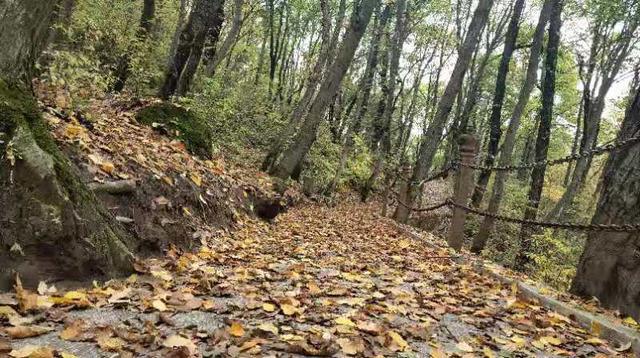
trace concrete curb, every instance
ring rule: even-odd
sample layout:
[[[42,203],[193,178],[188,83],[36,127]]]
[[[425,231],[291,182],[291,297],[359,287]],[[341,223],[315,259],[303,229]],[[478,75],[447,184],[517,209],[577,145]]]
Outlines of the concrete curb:
[[[567,317],[573,320],[582,328],[591,332],[593,325],[598,325],[600,329],[599,337],[614,343],[621,347],[631,345],[631,348],[636,357],[640,357],[640,332],[617,323],[602,315],[591,313],[581,309],[572,304],[542,294],[538,288],[518,280],[504,276],[488,267],[480,260],[473,260],[463,255],[460,255],[454,258],[455,263],[466,263],[471,264],[473,268],[483,275],[489,276],[501,282],[506,285],[517,285],[520,296],[526,299],[539,302],[541,306],[554,311]],[[414,228],[399,224],[394,222],[399,230],[415,239],[422,241],[428,246],[435,249],[441,249],[446,248],[426,240],[420,235],[414,231]]]

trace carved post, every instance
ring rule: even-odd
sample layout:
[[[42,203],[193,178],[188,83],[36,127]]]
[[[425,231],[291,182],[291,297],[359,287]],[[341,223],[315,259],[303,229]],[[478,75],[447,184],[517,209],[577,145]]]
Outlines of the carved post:
[[[473,169],[466,166],[460,165],[454,188],[454,197],[455,203],[467,206],[473,189]],[[455,207],[453,209],[453,216],[448,237],[448,244],[457,251],[461,250],[464,238],[464,226],[467,214],[465,210]],[[466,164],[475,164],[478,142],[474,135],[466,134],[460,137],[460,147],[461,163]]]

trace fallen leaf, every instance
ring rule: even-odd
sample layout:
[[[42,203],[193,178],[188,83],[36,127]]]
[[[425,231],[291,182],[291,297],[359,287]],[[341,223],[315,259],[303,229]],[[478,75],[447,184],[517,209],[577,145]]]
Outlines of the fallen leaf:
[[[356,327],[356,325],[352,320],[347,317],[342,316],[334,320],[338,325],[342,325],[350,327]]]
[[[53,350],[47,347],[36,346],[32,345],[28,345],[21,348],[12,350],[8,355],[15,358],[53,358],[54,354]]]
[[[262,308],[267,312],[274,312],[276,310],[276,306],[274,304],[268,303],[263,303]]]
[[[177,335],[172,335],[166,339],[163,343],[164,347],[172,348],[179,347],[186,347],[192,355],[196,353],[197,348],[194,342],[190,339]]]
[[[237,337],[241,337],[244,336],[245,332],[244,328],[243,327],[240,323],[239,323],[236,322],[232,323],[229,329],[229,333],[233,336]]]
[[[157,299],[152,302],[152,306],[157,310],[161,312],[167,311],[168,308],[164,302],[158,299]]]
[[[52,328],[40,326],[18,326],[16,327],[10,327],[5,329],[6,333],[12,338],[19,339],[34,337],[44,334],[53,330]]]
[[[391,340],[390,344],[387,346],[391,349],[395,351],[403,351],[408,347],[408,343],[405,341],[401,335],[394,331],[389,331],[387,334]]]
[[[456,345],[456,348],[461,351],[466,353],[470,353],[474,352],[474,348],[466,342],[462,341]]]
[[[278,335],[279,331],[278,327],[270,323],[263,323],[258,326],[258,329],[267,332],[269,332],[275,335]]]
[[[117,352],[121,350],[125,346],[126,342],[120,338],[116,337],[101,337],[97,339],[98,346],[104,351],[111,352]]]
[[[344,354],[351,355],[355,355],[359,353],[360,352],[364,351],[364,347],[360,342],[359,344],[350,339],[344,338],[340,338],[336,340],[336,341],[341,348],[341,349]]]
[[[292,305],[288,304],[281,304],[280,307],[285,315],[294,315],[297,311],[298,313],[298,309]]]

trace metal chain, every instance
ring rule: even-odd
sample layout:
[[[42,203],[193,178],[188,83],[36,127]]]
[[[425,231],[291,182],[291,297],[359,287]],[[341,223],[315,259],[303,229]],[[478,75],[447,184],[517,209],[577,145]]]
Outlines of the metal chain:
[[[449,199],[448,201],[452,207],[456,207],[471,213],[485,217],[489,217],[497,220],[502,221],[533,226],[581,231],[600,231],[623,232],[640,232],[640,224],[611,224],[607,225],[603,224],[586,224],[562,223],[539,221],[521,219],[494,214],[469,207],[455,202]]]
[[[598,231],[621,232],[640,232],[640,224],[586,224],[564,223],[528,220],[504,216],[476,209],[460,204],[456,203],[453,199],[449,198],[442,202],[427,207],[419,208],[412,207],[398,199],[398,192],[393,192],[396,197],[397,202],[401,205],[415,212],[429,212],[443,207],[458,208],[470,213],[485,217],[489,217],[501,221],[525,225],[543,227],[548,228],[565,229],[577,231]]]
[[[409,184],[413,185],[420,186],[428,182],[436,180],[442,178],[442,179],[446,179],[449,175],[450,172],[455,171],[459,168],[459,163],[458,161],[454,161],[449,163],[440,171],[418,182],[412,182]]]
[[[624,140],[593,148],[593,149],[579,153],[574,154],[561,158],[542,161],[538,162],[519,165],[495,166],[491,167],[483,166],[484,165],[469,164],[458,162],[455,164],[478,170],[489,171],[512,171],[526,169],[531,169],[544,166],[553,166],[578,160],[583,158],[597,155],[623,148],[640,142],[640,136]]]
[[[420,208],[418,208],[411,206],[404,202],[399,199],[399,193],[395,191],[391,190],[391,193],[395,195],[395,198],[399,205],[400,205],[414,212],[427,212],[431,211],[436,210],[443,207],[450,207],[451,205],[450,199],[448,199],[442,202],[435,204],[431,206]]]

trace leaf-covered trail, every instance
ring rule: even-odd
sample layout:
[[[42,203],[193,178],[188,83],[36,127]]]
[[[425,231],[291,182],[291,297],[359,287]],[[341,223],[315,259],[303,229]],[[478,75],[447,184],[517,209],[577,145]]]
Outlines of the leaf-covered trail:
[[[421,356],[554,356],[558,355],[607,356],[619,354],[605,342],[576,327],[569,319],[535,305],[516,300],[513,289],[479,274],[470,266],[452,262],[446,250],[435,250],[399,231],[392,222],[376,215],[377,207],[345,202],[333,208],[317,204],[307,204],[280,216],[275,223],[247,220],[232,234],[201,236],[205,245],[196,253],[169,252],[166,259],[147,260],[139,267],[140,273],[123,281],[113,281],[88,291],[78,290],[48,301],[57,303],[54,307],[42,308],[42,296],[60,296],[41,290],[39,299],[31,299],[36,314],[13,314],[13,320],[24,320],[23,327],[44,327],[54,330],[32,338],[4,340],[18,352],[23,348],[48,347],[81,356],[141,355],[182,357],[195,356],[287,356],[292,355]],[[24,292],[16,301],[22,302],[33,293]]]

